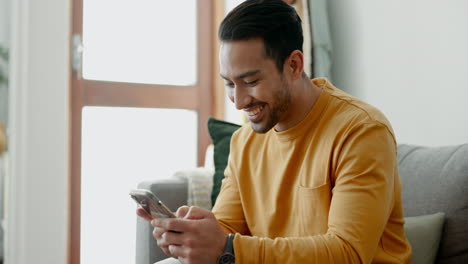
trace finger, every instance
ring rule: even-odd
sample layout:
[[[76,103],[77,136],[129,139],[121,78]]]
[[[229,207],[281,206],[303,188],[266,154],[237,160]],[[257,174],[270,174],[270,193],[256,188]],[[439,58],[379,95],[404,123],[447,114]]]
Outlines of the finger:
[[[138,208],[137,208],[136,212],[138,216],[143,218],[144,219],[148,221],[151,221],[153,218],[150,214],[146,212],[146,210],[140,207]]]
[[[169,245],[168,248],[169,253],[173,256],[177,256],[175,257],[180,259],[178,260],[181,260],[181,258],[185,258],[189,255],[188,254],[189,249],[183,246],[177,245]]]
[[[168,245],[159,245],[161,244],[157,241],[158,242],[157,244],[160,249],[161,247],[161,249],[164,253],[165,254],[171,257],[173,257],[177,258],[177,256],[172,255],[169,250],[168,247]]]
[[[193,230],[194,228],[194,220],[192,220],[181,218],[156,218],[151,221],[151,225],[154,227],[158,227],[163,229],[168,230],[175,232],[189,232]]]
[[[189,207],[185,205],[180,207],[177,209],[176,216],[180,218],[186,217],[185,216],[189,210]]]
[[[167,247],[170,245],[170,244],[162,234],[164,234],[164,232],[160,235],[155,235],[153,232],[153,235],[156,239],[157,244],[160,248]]]
[[[153,231],[153,236],[155,239],[157,243],[157,245],[161,248],[167,247],[171,244],[167,239],[167,237],[163,234],[167,233],[167,230],[164,230],[159,228],[155,228]]]
[[[172,256],[168,248],[168,246],[164,246],[164,247],[158,245],[164,253],[165,254],[169,256],[173,257],[175,256]]]
[[[165,245],[179,245],[186,244],[183,242],[187,240],[186,237],[187,237],[186,233],[177,233],[169,231],[170,232],[163,232],[161,235],[160,241]]]
[[[209,218],[212,214],[211,212],[202,208],[194,206],[191,206],[188,211],[184,218],[187,219],[200,219]]]
[[[156,240],[161,239],[163,233],[166,232],[167,232],[167,230],[157,227],[156,226],[153,230],[153,236]]]

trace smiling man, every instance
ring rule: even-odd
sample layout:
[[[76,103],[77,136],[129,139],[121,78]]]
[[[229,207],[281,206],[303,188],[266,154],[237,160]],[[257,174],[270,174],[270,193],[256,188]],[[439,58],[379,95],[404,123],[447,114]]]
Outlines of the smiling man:
[[[225,80],[228,96],[238,109],[244,110],[250,121],[232,136],[230,157],[221,190],[212,212],[194,207],[180,207],[177,213],[178,219],[156,219],[152,221],[155,239],[164,252],[185,263],[410,263],[411,249],[403,231],[401,189],[396,157],[396,141],[390,124],[380,111],[334,87],[328,80],[320,78],[310,80],[304,72],[302,46],[303,38],[300,18],[292,7],[280,0],[249,0],[236,7],[223,21],[218,32],[221,41],[220,58],[220,75]],[[137,214],[151,220],[142,209]]]
[[[301,50],[293,50],[289,56],[294,68],[286,68],[287,74],[281,74],[274,60],[266,56],[263,38],[255,37],[241,41],[223,41],[220,52],[221,76],[226,82],[228,96],[238,109],[245,111],[253,130],[258,133],[265,133],[274,127],[278,131],[286,130],[301,121],[309,111],[320,93],[320,89],[310,81],[303,71],[303,56]],[[294,87],[294,92],[292,88],[296,79],[302,80],[298,87]]]

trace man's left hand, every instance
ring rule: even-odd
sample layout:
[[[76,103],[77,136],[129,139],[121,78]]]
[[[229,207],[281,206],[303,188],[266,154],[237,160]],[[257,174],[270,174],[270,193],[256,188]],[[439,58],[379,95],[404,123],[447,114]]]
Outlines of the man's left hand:
[[[223,254],[226,241],[227,235],[211,212],[201,208],[195,207],[186,207],[179,209],[179,215],[186,215],[182,218],[160,218],[152,220],[151,225],[156,228],[154,233],[162,234],[158,241],[159,246],[167,246],[171,256],[177,257],[182,263],[189,263],[194,264],[198,263],[205,264],[209,263],[216,264],[218,258]]]

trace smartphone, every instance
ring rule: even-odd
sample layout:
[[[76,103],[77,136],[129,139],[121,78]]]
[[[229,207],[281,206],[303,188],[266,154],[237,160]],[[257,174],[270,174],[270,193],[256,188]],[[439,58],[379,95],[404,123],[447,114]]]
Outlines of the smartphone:
[[[154,195],[151,191],[144,189],[136,189],[131,191],[130,192],[130,196],[144,209],[154,218],[176,218],[176,217],[167,206],[164,205],[161,200]]]

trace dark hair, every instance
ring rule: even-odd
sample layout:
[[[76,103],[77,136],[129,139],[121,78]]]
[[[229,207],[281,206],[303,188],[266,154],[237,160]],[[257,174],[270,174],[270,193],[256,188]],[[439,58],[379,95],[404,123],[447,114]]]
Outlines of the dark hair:
[[[286,3],[282,0],[246,0],[230,12],[221,23],[218,34],[220,41],[227,41],[246,40],[254,38],[262,38],[264,43],[266,56],[274,60],[279,71],[283,72],[283,64],[286,59],[294,50],[298,50],[302,51],[303,39],[301,20],[294,8]]]

